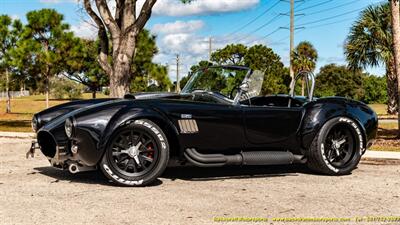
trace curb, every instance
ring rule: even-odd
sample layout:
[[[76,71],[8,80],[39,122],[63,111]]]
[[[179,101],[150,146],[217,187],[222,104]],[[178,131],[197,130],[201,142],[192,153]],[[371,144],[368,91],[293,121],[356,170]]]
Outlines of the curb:
[[[377,158],[363,157],[360,162],[361,164],[376,165],[400,165],[400,159],[393,159]]]
[[[389,159],[399,159],[400,161],[400,152],[390,151],[381,151],[367,150],[363,156],[363,157],[368,158],[372,158]]]
[[[31,139],[35,137],[36,135],[35,133],[29,132],[0,132],[0,138],[10,138],[27,139]]]
[[[400,165],[400,152],[380,151],[367,150],[367,151],[363,156],[361,160],[361,163],[367,164],[380,165]]]

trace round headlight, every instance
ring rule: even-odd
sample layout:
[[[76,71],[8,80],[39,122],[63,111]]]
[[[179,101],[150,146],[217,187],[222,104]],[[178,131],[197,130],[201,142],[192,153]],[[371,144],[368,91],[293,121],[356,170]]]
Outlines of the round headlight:
[[[35,132],[37,132],[38,126],[38,121],[36,116],[33,116],[31,123],[32,130]]]
[[[65,131],[68,138],[71,138],[73,133],[73,123],[71,119],[69,117],[67,120],[66,118],[65,125]]]

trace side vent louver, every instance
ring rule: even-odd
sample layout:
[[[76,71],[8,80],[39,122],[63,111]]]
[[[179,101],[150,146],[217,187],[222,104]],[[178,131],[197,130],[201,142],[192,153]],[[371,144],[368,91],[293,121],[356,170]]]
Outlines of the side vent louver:
[[[180,132],[183,134],[188,134],[197,133],[199,132],[197,124],[195,120],[189,119],[181,119],[183,120],[178,120],[179,125],[180,129]]]

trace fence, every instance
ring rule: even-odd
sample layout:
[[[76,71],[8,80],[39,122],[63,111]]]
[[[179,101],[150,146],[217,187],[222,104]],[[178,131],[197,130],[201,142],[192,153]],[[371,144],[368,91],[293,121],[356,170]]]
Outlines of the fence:
[[[10,97],[13,98],[19,97],[28,96],[30,95],[29,91],[10,91],[9,94],[10,92]],[[7,97],[7,92],[0,92],[0,100],[6,99]]]

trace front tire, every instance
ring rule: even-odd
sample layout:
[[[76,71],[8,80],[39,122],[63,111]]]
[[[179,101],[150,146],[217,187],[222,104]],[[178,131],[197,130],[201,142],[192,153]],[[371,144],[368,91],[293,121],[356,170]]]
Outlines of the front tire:
[[[155,181],[164,171],[168,163],[169,157],[169,146],[166,136],[160,128],[156,124],[149,120],[140,119],[133,121],[129,124],[117,129],[111,137],[104,155],[100,163],[100,167],[105,176],[115,183],[124,186],[145,186]]]
[[[308,157],[307,166],[314,171],[320,173],[330,175],[343,175],[348,174],[357,167],[363,152],[363,139],[360,127],[358,125],[355,121],[345,117],[339,117],[330,120],[324,124],[319,132],[314,139],[309,150]]]

